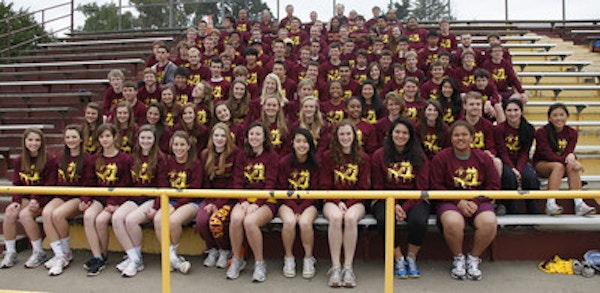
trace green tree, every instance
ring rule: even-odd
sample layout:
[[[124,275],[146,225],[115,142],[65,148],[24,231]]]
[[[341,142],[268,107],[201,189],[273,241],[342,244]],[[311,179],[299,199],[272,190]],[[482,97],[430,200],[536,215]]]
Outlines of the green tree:
[[[444,18],[449,19],[454,19],[450,13],[450,7],[449,0],[415,0],[413,4],[413,8],[411,10],[411,16],[415,17],[419,20],[429,20],[436,21],[440,20]]]
[[[115,3],[104,4],[100,7],[95,3],[88,3],[83,5],[79,5],[77,9],[83,13],[86,18],[86,20],[83,27],[78,27],[77,30],[88,31],[107,31],[119,29],[119,21],[118,8]],[[130,11],[121,14],[121,22],[120,29],[131,29],[135,27],[135,18]]]
[[[13,3],[5,3],[3,0],[0,4],[0,54],[7,56],[17,56],[22,54],[23,50],[30,49],[37,49],[36,44],[40,42],[46,42],[51,40],[40,24],[38,24],[32,15],[26,15],[28,10],[19,9],[18,11],[14,10]],[[21,16],[12,19],[7,23],[6,19],[11,18],[16,16]],[[9,41],[11,49],[9,51],[8,47]],[[11,32],[10,36],[8,36],[9,28]],[[20,30],[23,29],[23,31],[17,32],[16,31]]]
[[[251,20],[259,20],[263,9],[268,9],[268,7],[263,1],[257,0],[229,0],[227,1],[223,1],[222,3],[224,10],[225,15],[231,15],[237,18],[238,12],[242,9],[246,9],[248,12],[248,18]]]
[[[399,20],[403,20],[407,18],[409,16],[410,10],[410,1],[408,0],[402,0],[402,4],[401,4],[397,1],[396,1],[392,3],[388,4],[388,9],[392,9],[396,10],[397,17]]]

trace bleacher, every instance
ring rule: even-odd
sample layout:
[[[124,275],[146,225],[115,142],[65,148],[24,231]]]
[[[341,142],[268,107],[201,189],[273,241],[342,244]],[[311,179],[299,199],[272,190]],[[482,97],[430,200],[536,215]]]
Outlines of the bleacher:
[[[11,161],[21,150],[19,135],[29,125],[39,125],[47,135],[51,151],[57,151],[62,142],[62,130],[65,124],[81,123],[85,104],[90,101],[101,102],[103,92],[107,85],[106,74],[112,69],[124,70],[128,79],[141,80],[140,72],[144,67],[144,60],[151,52],[150,47],[153,39],[162,39],[173,42],[182,35],[182,30],[163,30],[165,31],[115,34],[111,33],[74,33],[58,42],[39,44],[38,50],[28,52],[31,56],[8,58],[5,64],[0,64],[0,129],[0,177],[11,178]],[[587,48],[573,46],[572,42],[533,33],[513,26],[489,25],[475,25],[471,24],[453,28],[454,33],[470,32],[475,36],[484,36],[491,32],[500,33],[511,52],[516,69],[529,95],[530,105],[526,110],[526,117],[537,125],[544,124],[548,105],[556,101],[565,102],[572,110],[570,119],[580,132],[578,152],[586,155],[581,158],[586,168],[585,175],[588,182],[587,188],[597,188],[600,184],[600,152],[589,152],[600,149],[600,112],[595,110],[600,104],[600,57],[589,52]],[[503,226],[522,225],[535,225],[545,227],[563,226],[568,223],[570,228],[583,224],[597,224],[599,217],[590,217],[589,221],[565,216],[566,222],[557,222],[563,218],[549,218],[540,215],[528,219],[520,217],[506,218],[500,221]],[[362,247],[367,255],[381,256],[381,251],[373,248],[380,244],[379,237],[365,228],[365,233],[361,234]],[[194,238],[194,243],[181,246],[182,254],[198,254],[202,252],[202,245],[197,245],[199,238],[188,229],[184,237]],[[73,234],[73,248],[86,247],[82,226],[77,226]],[[445,247],[444,243],[428,242],[422,253],[424,257],[435,248]],[[474,37],[474,47],[486,48],[485,38]],[[497,241],[494,257],[500,259],[508,257],[497,249],[504,244]],[[0,210],[4,210],[9,197],[0,196]],[[362,221],[363,226],[373,226],[375,219],[369,218]],[[584,231],[576,231],[576,239],[590,236]],[[567,211],[572,210],[572,203],[561,202]],[[145,244],[145,249],[156,252],[158,247]],[[440,237],[433,220],[432,225],[434,237]],[[144,240],[152,241],[154,236],[151,232]],[[268,251],[267,255],[273,257],[279,251]],[[113,236],[111,249],[118,249]],[[534,258],[540,255],[534,253],[527,257]],[[326,225],[321,218],[317,224]],[[271,225],[276,227],[278,223],[275,219]],[[499,239],[510,236],[500,234]],[[275,239],[267,237],[267,241]]]

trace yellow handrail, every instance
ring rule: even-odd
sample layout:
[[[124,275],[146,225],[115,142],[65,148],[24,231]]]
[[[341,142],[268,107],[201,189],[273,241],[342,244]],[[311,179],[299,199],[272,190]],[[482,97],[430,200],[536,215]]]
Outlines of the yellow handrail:
[[[385,276],[384,287],[386,292],[393,292],[393,260],[394,238],[394,199],[456,200],[483,197],[491,199],[544,199],[548,198],[569,199],[576,197],[581,198],[593,198],[600,199],[600,190],[536,191],[491,191],[487,190],[467,191],[445,191],[441,190],[423,191],[414,190],[410,191],[387,190],[369,191],[360,190],[340,191],[313,190],[309,191],[261,190],[209,189],[190,189],[182,190],[163,188],[103,188],[81,187],[56,187],[0,186],[0,194],[25,194],[87,196],[151,196],[160,197],[161,207],[168,207],[170,197],[226,198],[244,198],[248,197],[286,199],[290,198],[313,199],[325,199],[329,198],[344,199],[386,199]],[[169,248],[170,241],[169,220],[169,209],[161,209],[161,248],[162,288],[164,293],[170,293],[170,271]]]

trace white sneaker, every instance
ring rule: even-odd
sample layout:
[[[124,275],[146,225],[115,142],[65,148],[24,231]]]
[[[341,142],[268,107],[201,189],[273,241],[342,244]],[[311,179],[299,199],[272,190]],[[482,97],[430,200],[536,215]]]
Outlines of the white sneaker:
[[[254,267],[253,278],[253,282],[262,282],[266,281],[267,275],[267,269],[266,264],[263,260],[262,262],[256,262]]]
[[[592,215],[596,213],[596,209],[593,207],[588,206],[585,202],[582,202],[575,206],[575,212],[577,216],[581,216]]]
[[[284,257],[283,274],[285,277],[292,278],[296,276],[296,267],[295,258],[293,257]]]
[[[356,277],[352,269],[353,268],[344,268],[342,271],[342,282],[344,287],[348,288],[352,288],[356,287]]]
[[[54,266],[54,262],[60,257],[58,257],[55,255],[49,260],[44,263],[45,268],[49,269],[53,267]],[[63,256],[67,263],[70,263],[71,260],[72,262],[73,256],[72,250],[69,250],[69,252]]]
[[[328,284],[329,287],[337,288],[342,286],[342,272],[340,268],[338,267],[333,267],[329,269],[328,273],[329,277]]]
[[[123,272],[127,267],[131,261],[130,260],[127,256],[124,256],[123,260],[118,264],[116,266],[117,270],[120,270],[118,271]]]
[[[4,254],[2,261],[0,263],[0,268],[8,268],[12,267],[18,262],[17,257],[17,253],[9,253],[5,251]]]
[[[546,214],[552,216],[558,215],[562,214],[563,210],[563,208],[555,203],[546,202]]]
[[[216,265],[217,259],[219,256],[219,252],[216,248],[212,248],[207,251],[207,256],[204,261],[203,264],[205,267],[213,267]]]
[[[144,269],[144,265],[142,261],[141,260],[139,261],[129,261],[127,266],[122,272],[122,276],[125,277],[134,277],[136,274]]]
[[[246,264],[244,260],[233,257],[231,260],[231,263],[229,268],[226,273],[227,280],[228,279],[236,279],[238,278],[241,271],[245,268]]]
[[[46,260],[46,254],[43,250],[39,252],[33,252],[32,254],[27,261],[24,266],[27,268],[35,268],[43,264]]]
[[[53,263],[52,262],[52,267],[49,269],[48,274],[50,276],[56,276],[62,274],[64,269],[68,267],[70,262],[64,257],[57,257],[53,258],[55,259]]]
[[[481,259],[479,257],[475,257],[469,254],[468,253],[467,260],[467,277],[472,280],[477,280],[475,281],[481,280],[482,276],[482,272],[479,268],[479,264],[481,263]]]
[[[303,263],[303,269],[302,274],[303,278],[308,279],[313,278],[315,275],[316,270],[315,267],[316,260],[313,256],[309,258],[304,258]]]
[[[227,267],[227,266],[231,253],[231,251],[227,250],[219,249],[221,250],[218,250],[219,255],[218,259],[216,263],[216,267],[222,269],[228,268]]]
[[[171,262],[171,266],[173,270],[176,270],[183,274],[187,274],[189,271],[191,267],[191,263],[181,256],[179,256],[176,260],[172,260]]]
[[[461,254],[462,255],[456,256],[454,258],[453,263],[453,267],[451,271],[451,276],[456,279],[461,280],[465,279],[466,275],[466,260],[465,256]]]

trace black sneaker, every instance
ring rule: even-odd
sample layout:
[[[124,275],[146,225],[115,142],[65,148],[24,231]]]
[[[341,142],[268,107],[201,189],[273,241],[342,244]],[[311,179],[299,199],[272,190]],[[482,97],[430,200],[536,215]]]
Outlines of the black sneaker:
[[[99,258],[95,258],[94,261],[94,262],[89,268],[87,274],[89,276],[96,276],[105,268],[105,264],[106,264],[104,260]]]
[[[89,268],[91,268],[94,263],[95,263],[96,259],[97,258],[93,257],[91,258],[87,261],[84,263],[83,267],[85,270],[89,270]]]

